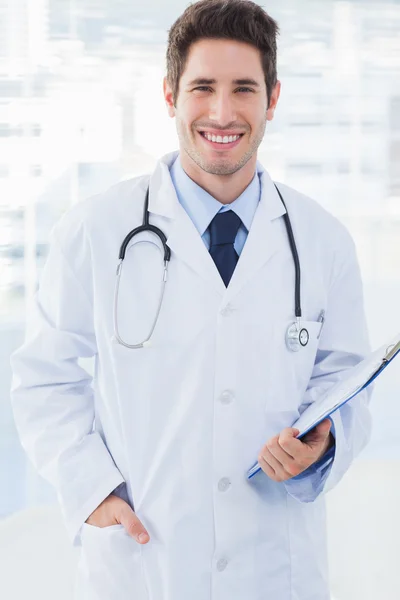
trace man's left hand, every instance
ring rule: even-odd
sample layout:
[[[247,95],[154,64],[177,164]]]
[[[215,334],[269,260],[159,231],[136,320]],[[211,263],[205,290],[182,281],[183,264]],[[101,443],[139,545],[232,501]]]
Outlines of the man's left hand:
[[[331,423],[330,419],[325,419],[300,440],[295,438],[299,433],[298,429],[290,428],[286,428],[279,434],[270,439],[261,450],[258,460],[261,469],[273,480],[277,482],[285,481],[297,475],[298,475],[320,459],[334,443],[334,437],[330,431],[331,427]]]

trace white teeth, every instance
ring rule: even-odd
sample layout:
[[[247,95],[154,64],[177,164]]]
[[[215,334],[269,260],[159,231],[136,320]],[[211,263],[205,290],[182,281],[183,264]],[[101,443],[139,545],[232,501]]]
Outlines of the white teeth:
[[[240,135],[228,136],[223,136],[225,137],[220,136],[216,136],[213,134],[203,133],[204,137],[210,141],[220,143],[230,143],[239,139]]]

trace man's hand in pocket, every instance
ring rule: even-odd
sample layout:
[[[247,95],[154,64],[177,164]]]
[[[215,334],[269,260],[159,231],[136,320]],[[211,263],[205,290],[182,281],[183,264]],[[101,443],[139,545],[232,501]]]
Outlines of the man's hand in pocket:
[[[127,532],[131,537],[135,538],[138,543],[145,544],[150,540],[149,534],[128,503],[118,496],[111,494],[93,511],[86,521],[87,524],[102,528],[118,524],[122,524]]]

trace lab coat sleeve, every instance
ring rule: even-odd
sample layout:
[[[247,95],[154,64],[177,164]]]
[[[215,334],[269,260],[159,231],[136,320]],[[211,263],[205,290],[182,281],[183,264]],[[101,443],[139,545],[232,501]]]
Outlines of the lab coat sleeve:
[[[33,314],[29,320],[24,344],[11,356],[12,378],[11,399],[15,422],[22,446],[39,474],[52,484],[55,488],[70,539],[75,546],[80,545],[80,527],[97,506],[124,480],[99,434],[93,431],[94,409],[92,378],[78,363],[79,358],[94,357],[97,352],[93,321],[93,307],[87,289],[91,277],[87,243],[83,239],[82,228],[74,222],[75,210],[53,228],[48,258],[43,270],[38,291],[35,296]],[[73,260],[69,260],[63,248],[63,240],[69,238],[68,253]]]
[[[303,412],[308,405],[316,400],[339,379],[344,371],[360,362],[370,351],[364,307],[362,282],[354,243],[347,230],[343,229],[340,246],[327,298],[326,320],[322,330],[313,371],[299,412]],[[335,444],[320,460],[298,476],[283,483],[289,495],[302,502],[313,502],[323,493],[330,491],[342,478],[352,463],[369,441],[371,433],[371,420],[369,405],[373,386],[371,385],[330,416],[332,422],[331,431],[335,439]]]

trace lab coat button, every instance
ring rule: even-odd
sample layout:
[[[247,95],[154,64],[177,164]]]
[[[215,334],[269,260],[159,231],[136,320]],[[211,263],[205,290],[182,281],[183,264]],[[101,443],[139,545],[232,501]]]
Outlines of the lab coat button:
[[[225,477],[226,478],[222,478],[218,483],[218,490],[222,492],[228,490],[231,484],[231,483],[229,479]]]
[[[229,562],[225,559],[219,559],[217,563],[217,568],[219,572],[223,571],[226,567],[228,563]]]
[[[225,404],[227,404],[231,403],[234,397],[234,395],[230,390],[227,390],[223,391],[220,397],[220,401]]]

